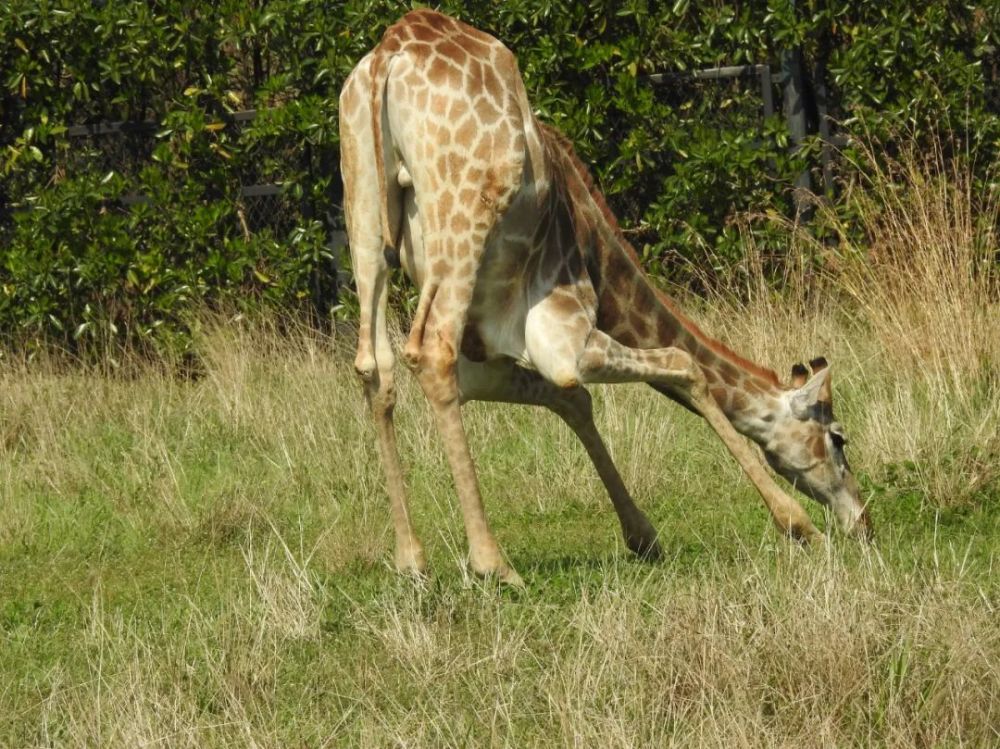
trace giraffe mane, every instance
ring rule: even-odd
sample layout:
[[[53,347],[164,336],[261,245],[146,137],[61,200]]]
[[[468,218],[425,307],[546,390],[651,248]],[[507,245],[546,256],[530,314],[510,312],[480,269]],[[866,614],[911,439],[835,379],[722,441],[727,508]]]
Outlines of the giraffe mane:
[[[546,144],[563,157],[560,164],[558,159],[555,165],[563,171],[568,166],[579,180],[607,225],[612,231],[624,253],[635,268],[649,283],[659,301],[678,321],[684,329],[710,350],[748,372],[765,380],[773,385],[783,387],[780,379],[774,371],[746,359],[718,340],[708,335],[696,324],[684,315],[671,297],[651,283],[642,267],[640,256],[625,236],[617,219],[597,185],[590,171],[577,154],[571,140],[553,126],[540,122],[539,126]]]

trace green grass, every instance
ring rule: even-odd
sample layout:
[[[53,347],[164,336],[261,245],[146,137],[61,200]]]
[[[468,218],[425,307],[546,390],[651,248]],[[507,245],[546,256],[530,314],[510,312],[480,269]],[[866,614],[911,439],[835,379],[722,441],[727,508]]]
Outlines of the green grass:
[[[550,414],[521,407],[470,403],[464,414],[492,526],[527,588],[501,590],[466,573],[464,536],[451,482],[425,403],[411,377],[400,374],[397,421],[414,517],[433,569],[425,582],[394,574],[388,511],[371,425],[351,365],[350,343],[295,330],[280,336],[266,321],[214,323],[198,343],[204,376],[192,381],[167,376],[155,365],[129,364],[108,373],[6,355],[0,370],[0,747],[223,746],[796,746],[997,746],[1000,742],[1000,379],[1000,300],[995,261],[997,206],[976,206],[961,177],[904,163],[889,177],[877,175],[857,207],[872,246],[855,248],[834,217],[818,214],[842,240],[823,277],[791,272],[781,296],[766,281],[751,235],[740,300],[726,292],[693,309],[702,324],[757,361],[780,368],[821,353],[831,361],[837,415],[850,433],[849,455],[874,520],[878,543],[869,548],[836,536],[822,549],[803,550],[778,538],[759,498],[704,423],[644,387],[595,388],[597,421],[629,487],[659,530],[666,559],[647,565],[628,556],[604,490],[572,434]],[[793,229],[789,239],[795,256],[827,254]]]
[[[391,534],[371,427],[343,346],[305,334],[281,340],[266,331],[222,329],[205,340],[207,375],[195,382],[173,380],[151,369],[116,378],[46,365],[9,366],[3,376],[2,528],[0,542],[0,746],[619,745],[787,744],[990,745],[1000,724],[1000,636],[995,568],[999,537],[996,484],[960,504],[943,503],[926,493],[918,470],[870,461],[856,448],[880,538],[871,550],[839,538],[825,550],[804,552],[777,538],[759,498],[703,424],[646,388],[620,387],[597,390],[599,421],[628,484],[661,532],[667,559],[653,566],[635,561],[625,551],[610,504],[575,438],[549,413],[474,403],[465,410],[493,528],[528,585],[525,591],[499,590],[466,574],[464,538],[448,474],[423,399],[409,377],[401,376],[398,420],[416,520],[434,571],[423,584],[398,578],[390,568]],[[838,391],[849,413],[866,392],[850,378]]]

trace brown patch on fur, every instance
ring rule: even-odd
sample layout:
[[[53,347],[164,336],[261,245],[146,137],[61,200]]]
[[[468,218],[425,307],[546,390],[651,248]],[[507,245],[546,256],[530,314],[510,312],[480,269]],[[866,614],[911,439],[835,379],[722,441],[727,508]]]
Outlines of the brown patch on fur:
[[[568,316],[574,315],[582,311],[579,299],[576,296],[571,290],[556,288],[549,297],[549,303],[551,307],[561,315]]]
[[[451,124],[459,122],[465,115],[468,111],[468,106],[465,101],[460,98],[456,98],[452,102],[448,112],[448,119]]]
[[[493,147],[495,152],[507,152],[511,145],[511,134],[508,128],[504,127],[498,127],[493,132]]]
[[[502,113],[490,100],[484,97],[479,99],[475,109],[477,117],[484,126],[491,126],[498,122],[501,117]]]
[[[490,66],[485,66],[483,78],[485,93],[493,100],[498,103],[502,101],[503,89],[502,83],[497,75]]]
[[[450,97],[442,94],[432,94],[430,100],[430,111],[432,114],[444,117],[449,105]]]
[[[415,41],[407,44],[406,47],[407,54],[416,58],[421,63],[430,58],[433,54],[433,47],[428,43],[420,41]]]
[[[734,411],[739,412],[745,411],[749,406],[749,400],[746,394],[738,390],[731,391],[731,407]]]
[[[611,331],[612,337],[624,346],[635,348],[640,343],[634,332],[630,329],[620,329]]]
[[[635,331],[637,336],[641,339],[645,338],[649,335],[650,329],[649,323],[646,317],[639,311],[633,309],[629,315],[629,323]]]
[[[438,38],[438,34],[434,29],[422,23],[414,23],[409,26],[413,38],[422,42],[429,42]]]
[[[470,34],[466,33],[455,37],[454,41],[461,47],[474,59],[482,59],[489,60],[491,53],[491,49],[490,45],[474,37]]]
[[[464,49],[450,40],[446,40],[437,45],[437,52],[460,66],[464,66],[467,60],[467,55]]]
[[[483,132],[476,146],[473,155],[477,159],[491,164],[493,153],[493,143],[494,141],[493,134]]]
[[[477,94],[483,90],[484,86],[484,67],[481,61],[477,59],[472,59],[466,67],[465,76],[465,88],[469,91]]]
[[[445,192],[439,196],[436,206],[438,213],[438,226],[442,227],[446,226],[452,211],[453,205],[453,197],[449,192]]]
[[[629,262],[626,256],[618,253],[611,253],[606,259],[606,263],[603,269],[603,276],[606,281],[610,281],[612,286],[620,287],[623,281],[628,282],[638,269]]]
[[[455,142],[460,146],[466,149],[470,149],[477,133],[478,128],[475,119],[471,117],[467,117],[459,128],[455,134]]]
[[[451,66],[443,57],[436,56],[430,64],[427,70],[427,75],[428,79],[440,84],[447,80]],[[444,114],[443,108],[440,114]]]
[[[600,301],[597,312],[597,325],[599,329],[607,331],[619,321],[621,316],[621,311],[618,305],[618,299],[612,295],[605,295]]]
[[[448,173],[452,181],[455,182],[459,180],[462,173],[463,158],[458,154],[453,152],[448,154]],[[450,200],[451,196],[449,193],[449,209],[451,201]]]
[[[676,330],[675,326],[671,325],[667,318],[662,315],[655,316],[656,322],[656,334],[657,340],[662,345],[666,347],[673,345],[676,335]]]
[[[403,19],[405,21],[411,17],[426,24],[437,32],[449,31],[457,28],[457,22],[450,18],[438,12],[428,9],[418,9],[406,14]]]
[[[741,371],[728,362],[722,361],[717,368],[724,382],[731,386],[737,385],[741,379]]]

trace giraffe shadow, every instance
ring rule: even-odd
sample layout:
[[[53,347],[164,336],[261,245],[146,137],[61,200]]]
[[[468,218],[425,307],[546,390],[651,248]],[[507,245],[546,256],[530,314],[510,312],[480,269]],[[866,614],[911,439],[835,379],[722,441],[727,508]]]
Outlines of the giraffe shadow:
[[[592,583],[602,584],[607,580],[620,575],[623,571],[630,575],[655,568],[657,563],[643,560],[627,551],[621,550],[613,550],[605,552],[590,552],[584,551],[548,556],[541,558],[528,554],[511,560],[516,569],[534,585],[546,586],[567,583],[589,587]]]

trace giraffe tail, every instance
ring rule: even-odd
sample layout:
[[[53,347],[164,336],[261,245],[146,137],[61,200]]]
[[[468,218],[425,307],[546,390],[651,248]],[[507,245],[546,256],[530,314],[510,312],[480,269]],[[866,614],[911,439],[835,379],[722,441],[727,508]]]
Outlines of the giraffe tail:
[[[384,246],[394,249],[398,248],[399,218],[398,214],[393,221],[389,197],[397,191],[388,184],[386,164],[395,162],[396,158],[392,148],[391,139],[386,137],[389,132],[388,114],[385,105],[387,83],[394,54],[376,54],[373,60],[371,70],[371,107],[376,167],[380,201],[379,209]]]

